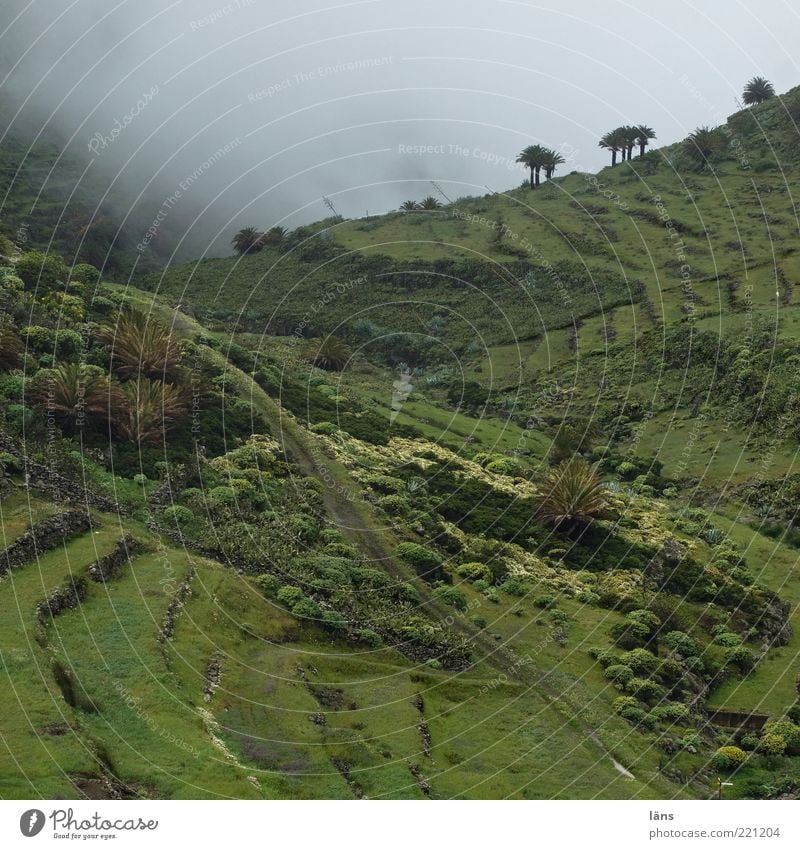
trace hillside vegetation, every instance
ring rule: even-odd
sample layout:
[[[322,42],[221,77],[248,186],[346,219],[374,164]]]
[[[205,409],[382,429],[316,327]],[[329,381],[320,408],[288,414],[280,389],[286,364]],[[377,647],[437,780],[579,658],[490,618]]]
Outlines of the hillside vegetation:
[[[2,305],[2,528],[0,646],[4,675],[0,791],[3,797],[486,798],[703,798],[715,793],[723,775],[734,798],[778,798],[800,789],[800,716],[795,448],[798,433],[795,201],[798,90],[733,115],[702,158],[688,142],[647,152],[592,175],[575,173],[497,194],[355,221],[332,219],[270,237],[238,257],[189,262],[123,285],[91,265],[33,251],[10,253],[0,273]]]

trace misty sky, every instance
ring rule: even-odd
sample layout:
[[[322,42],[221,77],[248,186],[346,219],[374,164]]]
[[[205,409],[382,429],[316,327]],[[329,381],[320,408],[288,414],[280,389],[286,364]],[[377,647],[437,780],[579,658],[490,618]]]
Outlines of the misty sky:
[[[215,242],[212,252],[225,251],[232,232],[242,226],[292,226],[327,216],[323,194],[348,218],[390,210],[407,198],[421,198],[433,191],[428,181],[436,180],[449,197],[509,188],[526,178],[513,159],[525,144],[542,143],[568,153],[566,170],[596,170],[608,161],[596,144],[599,134],[621,123],[646,123],[657,129],[658,144],[675,142],[699,125],[719,123],[734,110],[744,81],[757,74],[770,78],[780,93],[800,83],[800,72],[792,50],[800,41],[800,14],[784,0],[675,2],[566,0],[550,5],[504,0],[418,0],[324,3],[313,0],[282,4],[267,0],[126,0],[3,0],[0,12],[0,66],[4,90],[21,108],[19,119],[40,128],[56,128],[71,141],[71,150],[96,170],[123,183],[132,203],[158,208],[191,178],[178,203],[202,215],[186,234],[196,253]],[[436,148],[420,156],[407,150],[420,145]]]

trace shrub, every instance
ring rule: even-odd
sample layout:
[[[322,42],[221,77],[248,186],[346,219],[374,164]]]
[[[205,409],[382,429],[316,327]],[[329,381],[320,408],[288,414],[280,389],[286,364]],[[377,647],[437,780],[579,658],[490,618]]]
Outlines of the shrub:
[[[380,648],[383,644],[383,637],[372,629],[364,628],[355,631],[355,635],[358,640],[371,648]]]
[[[398,557],[406,563],[413,567],[418,575],[428,581],[440,580],[443,576],[442,559],[437,553],[419,544],[408,542],[403,542],[398,545],[395,552]]]
[[[742,643],[741,637],[734,633],[726,631],[722,631],[715,636],[713,642],[718,645],[728,648],[732,648],[740,646]]]
[[[291,607],[305,597],[302,591],[299,587],[289,585],[285,585],[278,590],[276,596],[277,600],[288,607]]]
[[[556,596],[547,594],[549,595],[543,595],[537,596],[534,600],[534,605],[542,609],[547,609],[554,606],[557,602]]]
[[[682,631],[671,631],[664,636],[664,643],[674,652],[684,658],[691,657],[698,655],[700,650],[698,644],[689,635]]]
[[[311,599],[303,597],[291,606],[291,610],[293,615],[299,618],[312,619],[319,619],[321,615],[321,611],[319,605]]]
[[[41,292],[52,289],[65,282],[68,276],[68,269],[61,258],[52,254],[46,255],[36,251],[24,253],[17,262],[15,268],[16,274],[23,282],[27,289],[36,289]]]
[[[662,686],[650,679],[640,678],[632,678],[625,686],[625,690],[640,700],[648,702],[660,699],[664,696],[665,691]]]
[[[467,609],[467,600],[463,593],[458,589],[453,587],[442,586],[436,588],[433,592],[433,596],[447,604],[452,606],[458,610],[463,611]]]
[[[725,650],[725,661],[726,665],[734,666],[744,673],[750,672],[756,664],[756,658],[754,654],[744,646],[740,645],[736,647]]]
[[[303,514],[295,514],[289,516],[285,521],[284,527],[288,533],[300,540],[307,543],[312,543],[318,538],[319,532],[319,527],[313,519]]]
[[[612,664],[605,668],[605,676],[614,683],[619,685],[624,686],[630,682],[634,676],[633,670],[628,666],[621,664]]]
[[[778,720],[765,724],[763,731],[764,734],[769,734],[780,735],[786,742],[786,749],[788,754],[793,755],[800,755],[800,726],[788,720]]]
[[[484,564],[477,562],[467,562],[458,566],[456,571],[459,576],[471,581],[476,581],[481,580],[489,582],[492,577],[491,570]]]
[[[787,743],[784,737],[780,734],[768,733],[762,736],[759,742],[758,750],[769,757],[777,757],[784,754],[787,747]]]
[[[656,706],[650,711],[650,715],[656,720],[661,721],[677,723],[686,721],[691,716],[689,708],[686,705],[679,702],[669,702]]]
[[[617,714],[622,715],[622,712],[630,708],[636,708],[640,707],[638,701],[634,698],[630,696],[621,696],[614,699],[612,703],[612,710]]]
[[[348,621],[342,614],[337,611],[331,610],[323,610],[321,617],[321,624],[330,630],[337,631],[344,631],[348,626]]]
[[[194,518],[194,514],[186,507],[179,505],[174,505],[165,509],[162,514],[162,520],[164,524],[172,525],[182,530],[192,525]]]
[[[262,593],[269,598],[274,598],[280,586],[279,580],[274,575],[266,574],[262,574],[255,577],[254,581]]]
[[[615,663],[619,663],[619,659],[615,653],[607,649],[603,648],[593,647],[589,652],[590,656],[597,660],[602,667],[606,667]]]
[[[517,597],[521,597],[527,594],[527,588],[524,582],[520,578],[510,577],[501,586],[502,590],[510,595]]]
[[[411,505],[406,499],[399,495],[393,494],[381,497],[377,503],[388,515],[407,516],[411,509]]]
[[[712,759],[712,764],[715,769],[721,772],[725,772],[730,771],[740,766],[746,761],[747,755],[741,748],[732,745],[720,747],[715,753]]]
[[[626,649],[631,649],[644,646],[654,640],[661,623],[658,617],[649,610],[638,609],[630,612],[622,623],[616,623],[611,630],[611,634],[617,646]]]
[[[659,663],[658,657],[645,649],[638,648],[627,652],[623,655],[622,662],[629,666],[634,672],[640,675],[654,673]]]

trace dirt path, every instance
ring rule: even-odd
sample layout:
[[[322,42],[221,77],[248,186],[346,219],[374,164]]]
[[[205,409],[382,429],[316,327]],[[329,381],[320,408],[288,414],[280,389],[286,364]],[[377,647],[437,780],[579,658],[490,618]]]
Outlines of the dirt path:
[[[360,487],[337,458],[330,456],[313,434],[303,428],[247,374],[231,363],[222,353],[209,348],[210,355],[236,384],[243,397],[249,397],[254,407],[264,414],[275,438],[279,441],[286,455],[296,463],[304,474],[319,480],[324,484],[323,501],[326,509],[344,535],[374,562],[398,580],[412,582],[418,590],[424,610],[431,618],[452,623],[451,627],[467,639],[480,657],[472,663],[473,667],[485,662],[506,675],[509,681],[524,685],[545,697],[551,709],[593,743],[611,763],[616,771],[628,779],[636,778],[617,761],[601,740],[595,728],[587,724],[578,716],[566,712],[558,707],[563,703],[559,693],[547,681],[547,674],[530,662],[524,662],[506,646],[487,635],[462,616],[453,616],[453,610],[433,598],[427,584],[395,558],[393,552],[398,541],[390,530],[377,524],[362,497]],[[178,335],[210,335],[195,320],[148,301],[146,306],[164,317]]]

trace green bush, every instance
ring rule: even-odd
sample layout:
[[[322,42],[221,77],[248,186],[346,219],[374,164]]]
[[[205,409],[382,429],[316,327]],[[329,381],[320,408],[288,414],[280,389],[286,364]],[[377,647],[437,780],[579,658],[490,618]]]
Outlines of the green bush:
[[[343,615],[337,611],[327,609],[322,612],[321,617],[321,621],[322,625],[330,630],[337,631],[343,631],[347,629],[349,623]]]
[[[625,686],[625,690],[641,701],[649,702],[663,698],[665,691],[664,687],[650,679],[642,678],[632,678]]]
[[[699,655],[700,649],[696,641],[683,631],[670,631],[664,637],[664,643],[674,652],[684,658]]]
[[[485,565],[479,562],[472,562],[462,563],[457,568],[457,574],[461,577],[471,581],[477,581],[482,580],[490,583],[492,577],[491,570]]]
[[[655,671],[659,663],[658,657],[645,649],[638,648],[627,652],[623,655],[621,661],[627,665],[638,675],[652,675]]]
[[[433,592],[433,597],[449,605],[462,612],[467,609],[467,600],[463,593],[455,587],[442,586],[436,588]]]
[[[726,631],[723,631],[715,635],[713,642],[718,645],[728,648],[734,648],[739,646],[743,643],[741,637],[734,633]]]
[[[791,755],[800,755],[800,726],[788,720],[778,720],[766,723],[763,729],[763,734],[773,734],[782,736],[785,740],[787,753]]]
[[[285,519],[284,526],[285,530],[294,537],[306,543],[312,543],[317,540],[319,533],[319,528],[316,522],[309,516],[302,514],[292,514]]]
[[[654,707],[650,712],[651,717],[659,721],[678,723],[688,720],[691,714],[688,706],[679,702],[668,702]]]
[[[782,735],[771,733],[766,733],[761,737],[758,748],[760,752],[769,757],[777,757],[782,755],[786,752],[787,746],[786,740]]]
[[[398,545],[395,552],[396,556],[415,569],[417,575],[429,582],[443,579],[442,559],[437,553],[419,544],[410,542],[403,542]]]
[[[298,618],[311,619],[315,620],[321,618],[321,611],[319,605],[311,599],[303,597],[291,606],[291,613]]]
[[[179,505],[174,505],[165,509],[161,515],[162,519],[162,524],[174,526],[182,531],[193,524],[195,518],[193,513],[186,507]]]
[[[755,655],[743,645],[740,645],[735,647],[726,649],[725,654],[725,661],[726,665],[737,667],[742,673],[748,673],[755,667],[757,660]]]
[[[519,578],[513,577],[509,577],[499,588],[508,594],[517,597],[522,597],[526,595],[528,589],[524,581]]]
[[[359,641],[367,645],[372,648],[380,648],[383,644],[383,640],[380,634],[368,628],[356,630],[355,634]]]
[[[392,516],[407,516],[413,507],[402,495],[392,494],[381,497],[378,501],[378,505],[388,514]]]
[[[299,587],[288,585],[284,585],[276,592],[276,597],[279,602],[291,608],[295,604],[304,598],[304,593]]]
[[[605,672],[605,676],[613,683],[624,686],[630,682],[634,676],[633,670],[628,666],[621,664],[613,664],[606,667]]]
[[[730,771],[740,766],[746,761],[747,757],[746,753],[739,747],[730,745],[721,747],[717,750],[712,758],[712,765],[717,771],[724,772]]]
[[[557,603],[556,596],[547,594],[549,595],[541,595],[536,597],[533,602],[535,606],[544,609],[552,607]]]
[[[269,598],[274,598],[280,587],[280,583],[278,578],[270,574],[260,574],[253,579],[255,583],[263,594]]]

